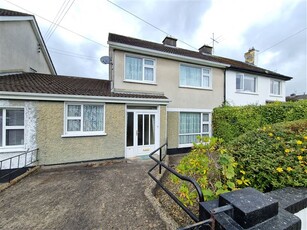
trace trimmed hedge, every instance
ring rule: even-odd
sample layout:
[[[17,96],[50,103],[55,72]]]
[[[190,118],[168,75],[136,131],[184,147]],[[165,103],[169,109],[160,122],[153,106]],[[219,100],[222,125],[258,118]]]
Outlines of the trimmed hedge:
[[[307,100],[301,100],[303,101],[291,102],[277,102],[265,105],[252,105],[236,107],[227,106],[215,108],[213,111],[213,134],[215,137],[222,138],[226,143],[241,135],[249,131],[254,130],[260,127],[265,125],[283,122],[288,121],[292,121],[302,119],[307,119]]]
[[[228,143],[226,148],[239,164],[236,168],[236,181],[239,188],[250,186],[258,190],[266,192],[280,188],[289,186],[294,187],[307,187],[307,119],[276,124],[272,126],[268,125],[246,133]]]

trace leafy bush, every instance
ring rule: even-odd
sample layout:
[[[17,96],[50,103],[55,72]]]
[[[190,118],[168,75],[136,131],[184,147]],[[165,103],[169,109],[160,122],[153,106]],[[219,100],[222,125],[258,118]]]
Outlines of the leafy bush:
[[[236,183],[238,187],[245,187],[248,185],[257,189],[265,192],[288,186],[298,187],[302,186],[307,188],[307,119],[292,122],[282,123],[270,126],[265,126],[249,132],[228,143],[227,147],[229,153],[233,155],[238,163],[238,167],[236,169]]]
[[[193,178],[198,182],[201,187],[205,200],[211,200],[216,198],[220,194],[234,190],[236,187],[234,181],[235,176],[234,171],[237,164],[235,162],[233,157],[226,153],[225,149],[221,147],[222,139],[204,137],[204,138],[199,137],[199,143],[195,143],[190,153],[182,158],[176,169],[179,173]],[[192,184],[180,180],[175,175],[171,175],[172,182],[179,185],[179,189],[178,194],[182,202],[186,205],[193,205],[197,197],[197,193],[194,187],[190,186]]]
[[[273,103],[261,106],[253,105],[237,107],[224,106],[224,107],[215,108],[213,112],[213,128],[214,136],[223,139],[226,143],[245,133],[263,126],[286,121],[292,121],[302,119],[307,119],[307,100],[303,101],[282,103],[280,102]]]

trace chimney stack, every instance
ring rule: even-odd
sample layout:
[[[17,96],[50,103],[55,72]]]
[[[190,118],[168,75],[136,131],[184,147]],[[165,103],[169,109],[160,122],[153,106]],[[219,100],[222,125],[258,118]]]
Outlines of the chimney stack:
[[[244,54],[245,62],[249,64],[256,65],[257,65],[257,60],[258,62],[257,57],[258,59],[257,54],[258,50],[257,50],[253,47],[250,49]]]
[[[203,45],[200,49],[199,47],[199,52],[204,54],[208,54],[212,55],[213,49],[213,47],[208,45]]]
[[[165,45],[169,46],[176,47],[176,45],[177,39],[175,38],[169,37],[171,36],[166,36],[162,43]]]

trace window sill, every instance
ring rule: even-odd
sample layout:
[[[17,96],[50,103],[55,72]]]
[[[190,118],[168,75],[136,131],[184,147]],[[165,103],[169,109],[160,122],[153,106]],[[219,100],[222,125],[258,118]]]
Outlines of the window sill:
[[[156,82],[152,82],[140,81],[126,80],[124,80],[124,82],[129,83],[143,84],[152,85],[157,85]]]
[[[61,135],[62,138],[66,138],[77,137],[87,137],[102,136],[106,136],[107,134],[103,132],[98,132],[100,133],[92,133],[86,134],[86,133],[70,134],[65,134]]]
[[[24,146],[20,147],[6,147],[0,148],[0,154],[3,153],[8,153],[21,152],[25,152],[26,150]]]
[[[189,144],[180,144],[179,143],[178,148],[183,148],[192,147],[193,145],[193,143]]]
[[[236,93],[240,94],[244,94],[255,95],[260,95],[256,92],[242,91],[236,91]]]
[[[211,87],[200,87],[186,86],[179,86],[179,88],[195,89],[200,90],[204,90],[213,91],[213,88]]]
[[[283,98],[283,96],[281,95],[271,94],[268,96],[273,97]]]

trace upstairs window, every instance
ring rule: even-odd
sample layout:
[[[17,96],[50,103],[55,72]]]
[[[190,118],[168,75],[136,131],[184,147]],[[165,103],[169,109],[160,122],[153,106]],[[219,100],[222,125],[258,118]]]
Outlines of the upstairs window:
[[[1,108],[0,111],[0,147],[4,147],[17,146],[19,147],[24,145],[24,109],[16,108]]]
[[[209,68],[204,68],[192,66],[184,65],[180,65],[180,86],[186,87],[205,88],[210,88],[212,87],[211,78],[211,69]]]
[[[143,82],[151,83],[155,82],[155,59],[136,57],[127,55],[125,59],[125,80]]]
[[[271,80],[270,87],[270,93],[274,95],[281,95],[281,81],[275,80]]]
[[[256,77],[244,74],[237,74],[236,77],[236,89],[237,91],[248,92],[256,92],[257,77],[256,79]]]
[[[100,135],[104,134],[104,104],[67,104],[65,113],[66,115],[65,124],[66,122],[65,129],[65,135],[74,135],[78,136],[87,135]]]

